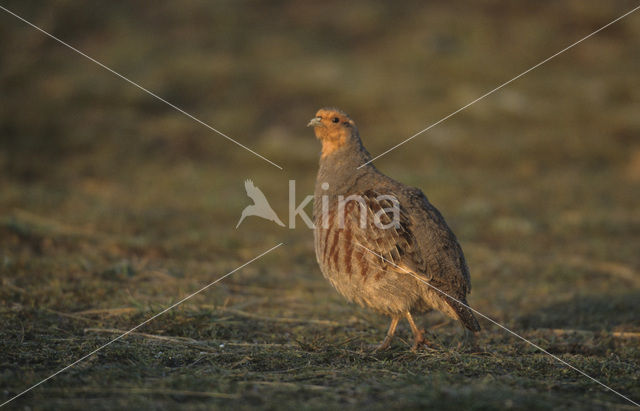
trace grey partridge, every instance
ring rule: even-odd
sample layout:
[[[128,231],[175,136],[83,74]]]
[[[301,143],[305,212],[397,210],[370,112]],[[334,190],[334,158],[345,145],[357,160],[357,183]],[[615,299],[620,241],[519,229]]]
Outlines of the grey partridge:
[[[468,307],[466,297],[471,290],[470,275],[462,250],[455,236],[440,213],[428,200],[421,190],[404,185],[381,173],[370,163],[371,157],[362,143],[355,123],[345,112],[334,108],[322,108],[309,123],[322,145],[321,155],[314,196],[314,240],[316,257],[323,274],[338,292],[349,300],[391,317],[391,323],[386,336],[379,349],[388,349],[400,319],[407,319],[414,335],[414,349],[427,342],[422,332],[413,321],[412,314],[429,311],[435,309],[460,322],[468,331],[479,331],[480,327],[473,313]]]

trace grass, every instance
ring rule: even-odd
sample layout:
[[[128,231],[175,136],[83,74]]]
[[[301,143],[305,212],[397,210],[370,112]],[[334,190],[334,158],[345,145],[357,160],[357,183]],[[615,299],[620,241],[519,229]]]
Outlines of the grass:
[[[69,1],[49,10],[28,2],[7,1],[7,7],[285,167],[283,172],[214,134],[6,14],[0,14],[0,96],[0,401],[6,400],[282,241],[280,248],[14,401],[9,408],[51,409],[264,408],[402,408],[469,409],[630,408],[631,404],[483,320],[476,350],[463,346],[459,326],[434,312],[418,319],[437,343],[437,349],[411,353],[409,326],[401,324],[391,351],[372,354],[370,347],[383,339],[388,319],[346,303],[323,278],[315,262],[311,232],[299,221],[292,231],[252,217],[233,229],[247,200],[242,180],[252,178],[285,222],[289,179],[296,179],[297,203],[313,189],[319,147],[305,124],[319,106],[336,105],[352,114],[370,151],[376,155],[634,7],[634,2],[549,2],[505,5],[486,0],[459,6],[351,2],[304,5],[285,2],[272,6],[238,2],[110,6]],[[472,272],[472,306],[637,402],[640,398],[639,300],[640,158],[639,16],[631,16],[379,160],[378,167],[401,181],[421,187],[446,217],[462,243]]]

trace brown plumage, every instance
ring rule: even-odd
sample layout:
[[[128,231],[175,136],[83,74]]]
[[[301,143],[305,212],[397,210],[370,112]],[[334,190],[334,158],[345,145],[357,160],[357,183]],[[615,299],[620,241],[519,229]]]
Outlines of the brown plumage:
[[[323,144],[315,191],[314,212],[316,256],[323,274],[339,292],[349,300],[368,307],[391,317],[391,323],[386,337],[379,348],[383,349],[389,346],[399,320],[404,317],[408,320],[415,337],[415,349],[426,341],[410,315],[436,309],[457,320],[466,328],[477,332],[480,328],[472,312],[460,302],[466,304],[466,296],[471,290],[469,273],[461,247],[442,216],[419,189],[407,186],[382,174],[371,164],[357,168],[371,159],[360,139],[355,123],[342,110],[327,108],[318,111],[308,125],[314,127],[315,135]],[[443,293],[422,282],[427,282]]]

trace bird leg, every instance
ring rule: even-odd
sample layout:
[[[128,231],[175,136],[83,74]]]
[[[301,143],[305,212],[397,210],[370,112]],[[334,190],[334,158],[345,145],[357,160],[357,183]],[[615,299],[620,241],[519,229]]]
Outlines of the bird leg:
[[[412,348],[413,351],[417,350],[421,345],[429,345],[429,341],[423,336],[423,331],[418,328],[415,323],[409,311],[405,312],[405,317],[409,323],[409,324],[414,335],[414,344]]]
[[[388,349],[393,338],[396,328],[401,317],[399,316],[393,316],[386,336],[382,343],[377,347],[375,351],[380,351]]]

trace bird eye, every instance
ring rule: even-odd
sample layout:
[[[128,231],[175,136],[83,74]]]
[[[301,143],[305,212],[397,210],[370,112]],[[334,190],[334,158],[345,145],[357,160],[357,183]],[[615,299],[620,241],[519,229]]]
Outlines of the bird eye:
[[[340,121],[338,117],[334,117],[332,120],[333,123],[338,123]]]

